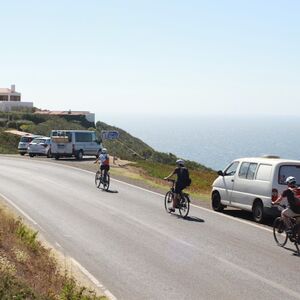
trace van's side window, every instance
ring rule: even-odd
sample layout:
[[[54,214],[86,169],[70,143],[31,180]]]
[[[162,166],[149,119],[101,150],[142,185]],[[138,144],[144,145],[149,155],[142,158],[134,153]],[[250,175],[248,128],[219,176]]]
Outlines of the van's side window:
[[[245,178],[250,179],[254,179],[254,176],[257,168],[257,164],[255,163],[250,163],[247,174],[247,177]]]
[[[76,142],[92,142],[92,132],[75,132],[75,138]]]
[[[244,162],[243,164],[242,162],[239,172],[239,177],[244,178],[246,178],[248,170],[250,163],[248,162]]]
[[[239,162],[234,162],[224,171],[224,175],[227,176],[233,176],[236,172],[237,168],[239,164]]]
[[[254,177],[257,166],[257,163],[253,163],[246,162],[242,163],[239,172],[239,177],[247,179],[253,179]]]
[[[272,167],[271,165],[261,164],[260,164],[258,168],[258,170],[256,176],[256,180],[266,181],[270,181],[271,179],[271,175]]]

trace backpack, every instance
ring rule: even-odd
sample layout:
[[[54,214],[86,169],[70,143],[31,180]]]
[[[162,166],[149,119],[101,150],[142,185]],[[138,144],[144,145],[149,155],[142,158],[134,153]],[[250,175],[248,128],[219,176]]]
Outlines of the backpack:
[[[298,187],[291,189],[294,195],[294,199],[295,199],[294,205],[300,207],[300,188]]]
[[[182,178],[183,184],[187,187],[191,185],[192,181],[190,177],[189,176],[189,172],[187,168],[182,168]]]

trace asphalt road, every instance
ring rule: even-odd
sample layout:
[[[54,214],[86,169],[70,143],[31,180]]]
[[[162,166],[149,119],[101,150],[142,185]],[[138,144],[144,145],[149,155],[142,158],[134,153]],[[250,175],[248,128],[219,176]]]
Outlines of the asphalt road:
[[[98,280],[118,299],[300,299],[300,258],[294,255],[293,251],[276,246],[271,231],[265,228],[204,209],[192,206],[190,213],[190,217],[186,220],[167,214],[164,209],[162,196],[112,179],[110,192],[103,192],[95,187],[93,173],[40,160],[27,160],[10,157],[0,156],[0,193],[25,213],[51,244],[61,246],[63,252],[75,259]],[[294,249],[293,245],[289,244],[290,248]]]

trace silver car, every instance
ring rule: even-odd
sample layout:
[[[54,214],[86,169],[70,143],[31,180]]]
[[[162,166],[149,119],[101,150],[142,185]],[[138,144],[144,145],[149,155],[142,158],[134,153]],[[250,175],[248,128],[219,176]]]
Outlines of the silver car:
[[[22,156],[26,154],[27,153],[27,149],[30,142],[34,139],[38,137],[37,135],[26,135],[22,136],[18,145],[18,151]]]
[[[37,155],[41,155],[46,156],[50,158],[51,156],[51,139],[48,137],[40,137],[33,139],[29,144],[27,150],[27,151],[30,157],[33,157]]]

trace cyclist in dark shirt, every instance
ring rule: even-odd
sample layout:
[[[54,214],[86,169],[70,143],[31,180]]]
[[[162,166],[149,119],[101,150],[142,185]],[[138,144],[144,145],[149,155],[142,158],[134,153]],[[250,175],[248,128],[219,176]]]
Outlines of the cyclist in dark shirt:
[[[282,198],[287,198],[288,202],[288,207],[281,212],[281,215],[283,220],[289,229],[291,225],[290,218],[298,216],[300,216],[300,206],[296,206],[296,201],[295,197],[294,190],[297,189],[296,181],[295,177],[291,176],[289,176],[286,180],[285,182],[288,186],[289,187],[285,190],[283,192],[272,204],[274,204],[278,203],[284,199]]]
[[[169,210],[175,212],[175,208],[179,207],[178,206],[178,202],[180,194],[181,193],[183,189],[187,187],[186,179],[189,178],[189,174],[188,169],[184,166],[184,162],[182,159],[178,159],[176,162],[177,167],[175,168],[173,172],[163,179],[167,180],[174,175],[177,175],[177,179],[175,185],[175,191],[174,189],[175,194],[173,200],[173,208]]]

